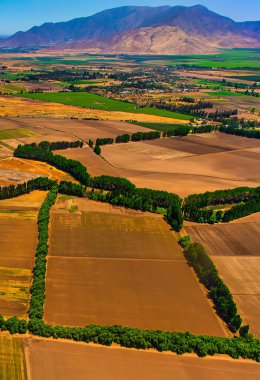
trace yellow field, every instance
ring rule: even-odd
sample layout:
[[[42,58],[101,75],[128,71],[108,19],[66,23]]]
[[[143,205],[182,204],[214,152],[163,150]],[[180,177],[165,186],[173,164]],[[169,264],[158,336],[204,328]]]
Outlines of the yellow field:
[[[0,96],[0,117],[15,116],[47,117],[52,118],[95,118],[103,120],[131,120],[149,122],[159,122],[180,123],[186,124],[190,122],[187,120],[180,120],[152,115],[127,113],[128,112],[108,111],[87,109],[79,108],[81,107],[69,106],[60,104],[44,102],[25,99],[14,98],[6,96]]]
[[[0,380],[28,380],[27,374],[25,358],[23,345],[23,341],[21,339],[13,338],[9,335],[0,335]]]

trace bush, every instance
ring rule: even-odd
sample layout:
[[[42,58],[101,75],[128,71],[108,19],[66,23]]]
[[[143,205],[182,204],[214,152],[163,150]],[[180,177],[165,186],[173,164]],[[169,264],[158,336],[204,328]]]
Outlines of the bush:
[[[99,145],[96,145],[94,148],[94,153],[100,156],[101,154],[101,149]]]

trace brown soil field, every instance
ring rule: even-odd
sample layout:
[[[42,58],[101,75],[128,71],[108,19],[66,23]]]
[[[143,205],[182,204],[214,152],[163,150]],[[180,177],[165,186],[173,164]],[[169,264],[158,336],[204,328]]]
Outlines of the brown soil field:
[[[259,238],[260,226],[260,213],[248,217],[234,223],[215,225],[214,226],[204,225],[196,225],[185,227],[185,232],[190,235],[193,241],[201,242],[205,246],[206,250],[211,256],[223,280],[227,285],[233,295],[244,324],[249,324],[252,332],[255,336],[260,337],[260,328],[259,324],[260,314],[260,285],[259,281],[260,273],[260,242]]]
[[[197,136],[189,136],[181,138],[171,138],[145,142],[129,143],[125,145],[117,144],[102,147],[102,156],[116,169],[122,172],[139,187],[147,187],[175,192],[183,196],[195,193],[242,186],[258,186],[260,180],[258,167],[260,155],[260,141],[248,139],[216,133]]]
[[[107,175],[114,176],[124,177],[125,176],[122,170],[114,168],[113,166],[99,156],[94,153],[92,149],[87,146],[86,147],[69,149],[59,151],[59,154],[67,158],[73,159],[78,161],[82,163],[87,169],[91,176]]]
[[[201,242],[207,249],[210,255],[219,256],[260,256],[260,241],[259,237],[260,231],[260,223],[235,223],[233,224],[205,225],[198,225],[190,227],[185,227],[186,232],[190,235],[193,241]]]
[[[182,380],[231,380],[235,379],[240,380],[260,380],[260,375],[259,364],[248,361],[228,359],[224,357],[206,358],[202,359],[194,356],[179,356],[168,353],[159,353],[151,351],[136,350],[126,349],[114,346],[109,348],[105,347],[90,345],[76,344],[68,342],[59,342],[34,339],[29,346],[25,348],[27,366],[31,380],[55,380],[59,379],[68,380],[74,379],[81,380],[95,380],[99,379],[106,380],[130,380],[134,379],[139,380],[171,380],[175,379]]]
[[[16,183],[28,181],[30,179],[42,176],[50,178],[52,180],[63,181],[70,181],[75,182],[69,174],[65,173],[46,163],[37,161],[17,158],[12,157],[4,160],[0,160],[0,171],[1,177],[4,181],[8,181],[15,184]],[[0,184],[1,186],[1,179]]]
[[[96,140],[98,138],[106,137],[110,137],[114,138],[119,135],[126,133],[145,132],[150,131],[150,129],[136,125],[127,122],[112,120],[70,120],[58,119],[30,118],[19,118],[17,122],[20,123],[20,122],[28,128],[33,128],[33,131],[37,131],[39,127],[41,132],[43,130],[48,130],[48,132],[61,133],[69,135],[75,138],[81,139],[87,141],[90,139]],[[11,121],[14,119],[10,119]]]
[[[57,207],[51,215],[50,246],[47,269],[45,316],[46,323],[83,326],[90,323],[101,324],[121,324],[127,326],[155,329],[189,331],[195,333],[222,336],[226,335],[225,328],[215,314],[204,292],[191,269],[187,265],[173,233],[160,216],[124,211],[95,202],[79,200],[77,213],[58,213]]]
[[[15,316],[24,317],[26,313],[29,296],[29,289],[31,281],[31,274],[34,264],[34,259],[37,240],[37,212],[46,196],[45,192],[39,191],[35,191],[30,194],[24,195],[13,199],[0,201],[0,244],[1,248],[0,263],[0,314],[7,316]]]
[[[24,349],[24,344],[23,340],[19,338],[15,338],[5,333],[1,333],[0,338],[0,376],[1,380],[26,380],[28,379],[27,375],[26,364]]]
[[[148,122],[159,122],[180,123],[180,119],[167,118],[154,115],[126,113],[128,112],[110,111],[96,110],[77,107],[53,103],[43,102],[34,100],[9,97],[1,95],[0,98],[0,117],[9,117],[11,116],[18,117],[16,116],[54,118],[90,118],[106,120],[132,120]],[[181,120],[184,125],[188,121]]]

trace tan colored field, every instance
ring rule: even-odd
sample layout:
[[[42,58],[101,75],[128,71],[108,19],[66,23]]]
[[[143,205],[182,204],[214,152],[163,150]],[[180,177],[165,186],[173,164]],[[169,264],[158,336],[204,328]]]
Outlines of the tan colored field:
[[[45,135],[48,130],[48,133],[55,133],[55,135],[62,133],[71,137],[87,141],[90,139],[96,140],[97,138],[108,137],[114,138],[117,136],[125,133],[144,132],[150,131],[150,129],[126,122],[122,121],[114,120],[67,120],[55,118],[56,119],[36,118],[20,118],[15,120],[17,124],[31,129],[33,131],[39,130],[42,135],[43,131]],[[9,119],[12,123],[14,118]]]
[[[1,248],[0,263],[0,314],[7,316],[14,316],[25,317],[26,313],[29,296],[29,289],[31,282],[31,275],[34,264],[35,251],[37,242],[37,214],[38,210],[46,196],[45,192],[39,191],[35,191],[30,194],[24,195],[13,199],[0,201],[0,244]]]
[[[125,176],[134,182],[137,186],[154,188],[176,192],[183,196],[194,193],[241,186],[257,186],[260,180],[258,167],[260,154],[260,145],[259,140],[245,139],[235,136],[231,137],[223,134],[213,133],[198,136],[194,135],[181,138],[174,138],[134,143],[129,143],[124,146],[117,144],[102,147],[102,156],[117,169],[123,170]]]
[[[162,122],[179,123],[180,119],[167,118],[153,115],[126,113],[128,112],[109,111],[86,109],[78,107],[52,103],[38,101],[34,100],[14,98],[2,95],[0,98],[0,117],[16,116],[55,118],[95,118],[105,120],[132,120],[148,122]],[[182,120],[183,124],[187,123],[189,121]]]
[[[15,184],[21,182],[25,182],[31,179],[42,176],[43,177],[47,177],[52,180],[63,181],[70,181],[75,182],[70,175],[61,171],[50,165],[43,162],[31,160],[16,158],[12,157],[4,160],[0,160],[0,172],[1,176],[0,185],[1,187],[1,181],[7,181]],[[6,185],[3,182],[2,186]]]
[[[95,154],[92,149],[87,146],[86,147],[69,149],[59,151],[59,154],[67,158],[73,159],[78,161],[82,163],[87,169],[91,176],[107,175],[114,176],[125,177],[124,171],[119,169],[114,168],[110,163]]]
[[[57,379],[68,380],[74,379],[81,380],[95,380],[99,379],[106,380],[170,380],[174,379],[179,380],[250,380],[260,380],[260,375],[259,364],[249,361],[235,360],[222,357],[208,358],[203,359],[192,356],[179,356],[168,353],[159,353],[151,351],[133,350],[121,348],[114,346],[109,348],[99,346],[78,344],[66,342],[59,342],[34,340],[29,347],[26,347],[27,366],[33,380],[59,380]]]
[[[229,288],[238,307],[238,310],[242,317],[244,324],[249,324],[252,332],[256,337],[260,338],[260,328],[259,324],[260,316],[260,285],[259,281],[260,275],[260,244],[259,233],[260,231],[259,214],[242,219],[236,223],[216,225],[212,226],[204,225],[196,225],[189,227],[185,227],[185,232],[190,235],[193,241],[201,242],[211,256],[218,270],[220,275]]]
[[[122,208],[109,206],[82,199],[77,204],[77,213],[58,212],[60,200],[51,216],[50,243],[47,271],[45,313],[44,317],[47,323],[83,326],[90,323],[101,324],[121,324],[127,326],[155,329],[189,331],[195,333],[222,336],[226,335],[222,322],[218,319],[191,269],[187,265],[176,239],[166,223],[160,216],[128,211]],[[65,203],[71,201],[65,198]]]
[[[1,380],[27,380],[27,374],[25,357],[24,350],[24,344],[22,339],[12,337],[8,334],[1,333],[0,338],[0,376]]]

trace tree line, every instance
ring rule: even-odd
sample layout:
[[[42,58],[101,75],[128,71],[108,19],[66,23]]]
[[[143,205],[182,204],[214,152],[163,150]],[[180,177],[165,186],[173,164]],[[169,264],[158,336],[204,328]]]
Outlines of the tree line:
[[[50,210],[52,206],[55,202],[58,194],[58,190],[57,187],[52,187],[42,205],[38,214],[38,242],[36,250],[36,255],[35,266],[33,270],[33,281],[30,290],[31,295],[30,300],[28,315],[31,320],[35,318],[41,320],[43,317],[43,313],[45,297],[45,285],[46,263],[46,257],[48,253],[48,231],[50,215]]]
[[[8,331],[12,334],[24,334],[28,331],[33,335],[46,338],[63,339],[68,339],[73,341],[89,343],[91,342],[107,346],[111,346],[114,342],[122,347],[140,349],[154,349],[160,352],[170,351],[179,355],[187,353],[195,353],[200,357],[204,357],[208,355],[213,356],[217,354],[227,355],[235,359],[249,359],[260,362],[260,339],[230,338],[223,338],[211,336],[199,335],[194,335],[188,332],[184,333],[178,332],[165,332],[158,330],[148,330],[125,327],[118,325],[107,326],[93,325],[89,325],[85,327],[75,327],[53,326],[47,324],[42,320],[34,318],[28,321],[21,320],[16,317],[5,319],[0,314],[0,331]]]
[[[231,331],[234,332],[238,331],[242,324],[242,320],[240,316],[237,312],[237,308],[232,295],[227,287],[221,279],[214,264],[210,258],[206,253],[204,247],[198,243],[192,243],[187,239],[180,239],[180,243],[184,248],[184,255],[188,262],[194,269],[200,281],[207,289],[209,298],[211,298],[218,315],[224,320]]]
[[[86,167],[76,160],[68,159],[62,156],[58,155],[54,155],[51,151],[29,145],[20,145],[15,149],[14,153],[14,157],[25,158],[45,162],[56,167],[57,168],[68,173],[75,179],[82,183],[83,185],[87,186],[90,178],[90,176],[87,172]]]
[[[219,131],[223,133],[249,138],[253,138],[260,139],[260,131],[258,130],[251,129],[235,128],[231,126],[227,126],[227,127],[222,125],[222,126],[219,127]]]
[[[226,222],[246,216],[259,211],[260,205],[260,187],[255,188],[243,187],[226,190],[220,190],[213,192],[207,192],[203,194],[194,194],[187,197],[184,201],[183,212],[184,210],[184,219],[201,223],[211,223]],[[223,205],[223,209],[216,211],[213,206]]]
[[[35,143],[28,144],[35,148],[38,148],[50,151],[61,150],[71,148],[75,148],[82,147],[83,145],[83,141],[79,140],[71,142],[69,141],[59,141],[53,142],[45,141],[41,141],[39,144]]]

